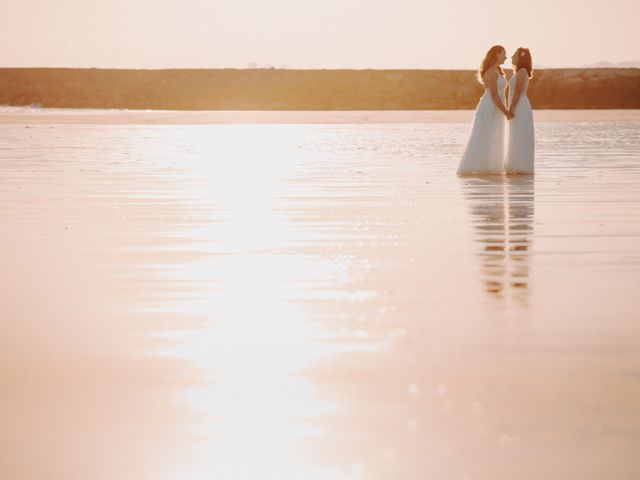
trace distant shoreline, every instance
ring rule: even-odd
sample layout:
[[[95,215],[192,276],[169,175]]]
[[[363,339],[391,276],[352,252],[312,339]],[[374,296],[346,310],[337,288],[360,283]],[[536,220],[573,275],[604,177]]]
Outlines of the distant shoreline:
[[[157,110],[110,110],[80,109],[34,109],[26,107],[0,107],[0,124],[11,125],[58,125],[62,124],[137,125],[196,125],[219,124],[406,124],[469,124],[473,116],[473,110],[357,111],[195,111]],[[537,123],[628,121],[640,122],[640,109],[598,110],[534,110],[534,118]]]
[[[474,109],[483,90],[476,80],[473,70],[305,70],[273,69],[175,69],[153,70],[46,68],[0,68],[0,104],[11,106],[37,105],[48,108],[208,111],[308,111],[465,110]],[[640,68],[576,68],[570,69],[542,69],[534,71],[529,96],[535,109],[640,109]]]

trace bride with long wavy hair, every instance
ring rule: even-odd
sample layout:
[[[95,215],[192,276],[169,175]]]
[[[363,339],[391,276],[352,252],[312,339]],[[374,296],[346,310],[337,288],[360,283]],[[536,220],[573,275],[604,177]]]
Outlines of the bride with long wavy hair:
[[[505,162],[506,174],[534,174],[534,155],[535,145],[532,107],[527,95],[529,80],[532,76],[533,71],[531,54],[528,48],[519,47],[511,57],[514,73],[509,81],[509,111],[514,115],[509,124],[509,132]]]
[[[505,92],[507,84],[501,65],[506,61],[506,49],[500,45],[494,45],[487,52],[478,71],[478,79],[485,89],[475,111],[472,127],[467,142],[457,173],[461,175],[484,174],[502,174],[504,170],[505,148],[504,142],[505,136],[506,119],[514,115],[506,109]]]

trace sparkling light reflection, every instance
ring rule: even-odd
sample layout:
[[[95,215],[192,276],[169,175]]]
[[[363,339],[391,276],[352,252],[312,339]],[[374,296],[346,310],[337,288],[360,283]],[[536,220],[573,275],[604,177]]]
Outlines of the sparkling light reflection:
[[[301,441],[325,433],[313,419],[340,410],[340,406],[317,397],[313,384],[302,373],[318,360],[341,351],[370,350],[371,344],[362,344],[362,331],[353,332],[354,341],[335,342],[344,332],[329,330],[313,319],[301,300],[319,298],[316,289],[324,290],[323,299],[343,299],[349,284],[348,261],[344,256],[327,258],[302,250],[299,246],[312,240],[311,234],[303,228],[296,227],[286,207],[295,187],[288,182],[299,159],[290,148],[303,142],[304,133],[294,126],[272,131],[268,126],[231,125],[215,129],[215,136],[205,127],[188,139],[192,154],[192,170],[176,174],[172,182],[191,186],[183,200],[196,206],[200,213],[199,221],[179,234],[197,242],[201,258],[172,267],[166,274],[192,282],[201,294],[183,299],[184,307],[197,317],[205,319],[203,328],[163,335],[179,343],[161,350],[163,354],[185,359],[207,374],[207,382],[184,390],[179,399],[204,418],[194,431],[202,440],[199,446],[203,459],[176,478],[193,480],[216,478],[250,479],[261,478],[350,478],[339,471],[319,470],[302,455]],[[255,158],[263,158],[265,163],[256,165]],[[179,308],[178,300],[173,302],[172,308]]]

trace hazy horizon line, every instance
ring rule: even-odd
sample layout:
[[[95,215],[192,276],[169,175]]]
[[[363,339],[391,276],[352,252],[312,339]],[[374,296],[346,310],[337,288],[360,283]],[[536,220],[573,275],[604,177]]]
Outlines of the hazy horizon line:
[[[475,71],[478,67],[367,67],[297,67],[284,64],[280,65],[264,64],[256,64],[249,66],[191,66],[187,67],[181,66],[151,67],[109,66],[78,66],[60,65],[0,66],[0,69],[85,69],[108,70],[293,70],[297,71],[324,70],[355,70],[359,71],[374,70],[391,70],[395,71],[404,70],[455,71]],[[620,62],[598,62],[591,64],[572,66],[534,65],[533,68],[538,70],[551,69],[584,69],[631,68],[640,68],[640,60]],[[508,69],[512,66],[505,63],[502,68]]]

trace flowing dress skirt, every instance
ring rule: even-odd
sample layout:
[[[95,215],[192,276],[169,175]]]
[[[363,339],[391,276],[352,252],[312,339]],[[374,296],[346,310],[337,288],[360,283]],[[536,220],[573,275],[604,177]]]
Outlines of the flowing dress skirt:
[[[480,100],[475,112],[472,128],[457,173],[459,175],[486,174],[504,174],[505,146],[505,136],[506,118],[492,100],[490,91],[487,89]]]
[[[508,122],[509,137],[508,142],[505,166],[507,174],[534,174],[534,151],[535,147],[534,134],[534,128],[532,108],[527,95],[522,95],[514,111],[515,117]]]

